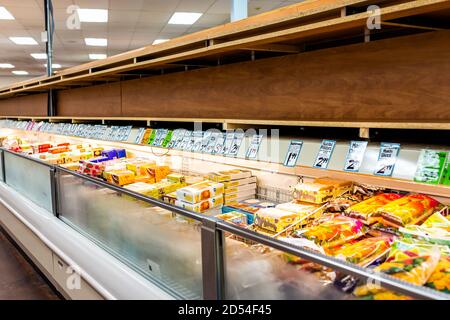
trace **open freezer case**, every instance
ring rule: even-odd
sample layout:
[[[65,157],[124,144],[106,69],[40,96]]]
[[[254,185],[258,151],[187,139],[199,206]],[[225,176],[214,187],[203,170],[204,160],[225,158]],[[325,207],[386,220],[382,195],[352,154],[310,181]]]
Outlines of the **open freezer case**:
[[[450,188],[443,184],[425,184],[414,180],[423,155],[422,147],[403,145],[400,153],[395,144],[386,145],[366,144],[364,153],[352,155],[361,162],[358,173],[342,170],[349,159],[351,143],[343,141],[304,139],[298,149],[293,148],[291,139],[281,138],[276,146],[268,137],[243,137],[242,145],[234,156],[188,151],[172,148],[135,144],[128,141],[116,142],[13,128],[5,130],[3,134],[27,147],[13,152],[7,142],[2,150],[2,177],[5,184],[47,210],[50,215],[72,228],[175,298],[188,299],[396,299],[416,298],[448,299],[449,279],[446,275],[450,256],[448,248],[448,205],[450,201]],[[170,197],[162,193],[155,196],[104,178],[65,166],[47,163],[27,146],[46,143],[80,145],[90,150],[101,147],[105,150],[126,149],[127,158],[145,158],[162,167],[168,166],[175,177],[187,177],[195,183],[207,177],[233,191],[221,191],[222,202],[215,207],[210,200],[215,196],[207,186],[205,200],[210,209],[204,211],[196,204],[180,205],[180,198],[190,189],[182,186]],[[240,180],[250,179],[238,175],[248,171],[258,181],[253,192],[241,190]],[[357,215],[368,208],[384,208],[370,213],[371,223]],[[395,155],[396,161],[380,161],[384,150],[386,155]],[[392,174],[379,173],[382,165]],[[293,157],[298,157],[293,165],[286,163]],[[443,146],[439,148],[445,155],[449,147]],[[223,178],[223,171],[235,176]],[[300,153],[291,157],[292,151]]]

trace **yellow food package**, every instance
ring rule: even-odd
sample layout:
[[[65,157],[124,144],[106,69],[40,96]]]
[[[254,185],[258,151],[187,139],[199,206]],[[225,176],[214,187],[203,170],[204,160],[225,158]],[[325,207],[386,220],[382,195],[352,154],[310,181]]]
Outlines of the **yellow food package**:
[[[170,167],[166,166],[145,165],[140,167],[140,175],[146,175],[154,177],[156,182],[158,182],[167,177],[170,173]]]
[[[408,239],[400,239],[395,241],[389,254],[385,262],[375,268],[375,271],[381,272],[410,283],[420,286],[424,285],[428,280],[436,268],[442,253],[437,246],[415,242]],[[379,286],[366,284],[356,288],[354,294],[359,297],[363,297],[366,299],[386,299],[390,297],[397,299],[409,298],[399,294],[393,293]]]
[[[186,181],[186,177],[184,175],[175,173],[168,174],[166,178],[170,181],[176,183],[185,183]]]
[[[108,182],[121,186],[133,183],[135,178],[135,174],[132,171],[126,170],[122,171],[119,171],[106,173],[106,177],[108,181]]]
[[[263,208],[256,212],[254,220],[254,224],[259,227],[273,232],[280,232],[297,222],[301,218],[298,214],[291,212],[278,209],[274,208]]]
[[[210,181],[204,181],[199,183],[188,186],[177,190],[177,199],[181,201],[192,203],[196,203],[213,197],[217,195],[222,195],[224,192],[224,185],[221,183],[217,183]]]
[[[334,197],[336,197],[340,196],[346,192],[350,191],[353,187],[353,183],[352,182],[347,180],[343,180],[326,177],[323,177],[319,178],[315,178],[314,183],[322,184],[325,185],[329,185],[333,186],[333,193]]]
[[[92,148],[92,152],[94,157],[100,157],[102,155],[102,151],[105,149],[101,147],[96,147],[98,148]]]
[[[294,188],[294,194],[296,199],[305,202],[321,204],[327,201],[332,199],[334,195],[334,187],[331,185],[327,185],[316,183],[312,183],[307,182],[296,185]]]
[[[202,213],[210,209],[215,208],[221,207],[223,204],[223,196],[219,195],[197,203],[189,203],[177,200],[175,203],[175,205],[194,212]]]

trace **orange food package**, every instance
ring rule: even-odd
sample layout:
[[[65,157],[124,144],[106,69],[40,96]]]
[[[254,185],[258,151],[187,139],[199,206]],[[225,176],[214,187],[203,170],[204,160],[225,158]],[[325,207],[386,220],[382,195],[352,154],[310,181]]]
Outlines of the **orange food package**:
[[[402,197],[401,195],[393,193],[383,193],[372,197],[359,203],[355,204],[351,206],[345,210],[345,214],[351,217],[359,219],[366,224],[371,224],[376,221],[372,217],[377,210],[382,207]]]
[[[140,167],[140,175],[145,176],[150,176],[154,178],[156,182],[158,182],[167,177],[170,173],[170,168],[171,167],[167,166],[146,165]]]

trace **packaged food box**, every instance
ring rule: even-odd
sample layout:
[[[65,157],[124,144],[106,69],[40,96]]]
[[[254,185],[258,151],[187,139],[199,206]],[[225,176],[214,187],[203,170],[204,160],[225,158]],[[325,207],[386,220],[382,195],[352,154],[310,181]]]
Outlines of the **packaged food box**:
[[[102,173],[104,169],[104,165],[101,163],[93,163],[89,161],[81,161],[80,164],[81,164],[79,170],[80,173],[92,176],[100,176]]]
[[[192,203],[197,203],[213,197],[220,195],[223,197],[224,187],[222,183],[218,183],[210,181],[204,181],[199,183],[188,186],[177,190],[177,199],[181,201]]]
[[[277,205],[274,203],[269,201],[257,199],[252,198],[252,199],[241,200],[243,204],[257,208],[273,208]]]
[[[316,183],[305,182],[300,184],[299,184],[294,187],[294,192],[295,198],[301,201],[312,203],[322,204],[329,200],[331,200],[334,196],[334,187],[331,185],[327,185]]]
[[[185,176],[186,183],[187,185],[191,185],[203,182],[205,180],[201,177],[197,176],[191,176],[187,175],[189,176]]]
[[[253,176],[253,177],[246,178],[242,179],[238,179],[230,181],[227,181],[223,182],[226,189],[227,188],[231,188],[249,184],[256,183],[257,183],[257,178]]]
[[[186,179],[184,175],[175,173],[168,174],[166,178],[170,181],[174,182],[175,183],[186,183]]]
[[[81,152],[80,155],[80,160],[88,160],[92,158],[93,157],[93,153],[89,151],[85,151],[87,152]]]
[[[202,213],[213,208],[218,208],[222,206],[223,204],[223,197],[224,196],[220,195],[199,202],[197,203],[190,203],[178,200],[176,201],[175,205],[194,212]]]
[[[92,152],[94,157],[98,157],[102,156],[102,151],[105,149],[101,147],[95,147],[97,148],[92,148]]]
[[[63,168],[74,171],[78,171],[80,168],[81,164],[77,163],[68,163],[66,164],[61,164],[60,166]]]
[[[171,192],[173,193],[169,193],[162,196],[162,201],[169,204],[175,205],[176,201],[177,201],[176,192]]]
[[[65,146],[61,146],[63,147],[53,147],[48,149],[48,152],[54,154],[66,152],[71,151]],[[22,148],[23,150],[23,147]]]
[[[420,194],[410,194],[392,202],[378,209],[373,215],[375,217],[381,217],[380,223],[393,227],[403,227],[409,224],[417,224],[423,222],[431,215],[435,212],[443,208],[443,205],[436,200],[428,196]]]
[[[335,257],[344,259],[349,262],[362,266],[366,266],[375,260],[380,258],[384,255],[387,254],[391,247],[393,241],[393,237],[383,236],[378,237],[370,237],[351,243],[343,245],[333,252],[333,254]]]
[[[135,176],[135,182],[142,182],[152,184],[156,183],[155,179],[153,178],[155,177],[145,176]]]
[[[210,173],[204,178],[217,182],[222,182],[240,179],[250,178],[252,175],[251,171],[235,169],[233,170],[221,171]]]
[[[217,215],[216,218],[226,221],[230,223],[242,226],[246,226],[247,224],[247,217],[246,215],[236,211],[226,213]]]
[[[148,160],[148,161],[143,160],[139,159],[139,160],[132,161],[126,164],[127,171],[128,170],[132,171],[137,175],[141,175],[141,167],[146,167],[146,168],[150,166],[156,166],[156,163],[153,161]]]
[[[253,224],[254,220],[254,215],[259,209],[251,207],[239,207],[239,204],[235,205],[228,205],[224,204],[222,208],[222,213],[226,213],[233,212],[237,211],[243,214],[247,217],[247,224]]]
[[[231,187],[225,188],[225,194],[234,193],[242,193],[245,191],[250,190],[254,190],[256,194],[256,191],[257,187],[256,183],[250,183],[252,184],[240,185],[242,186]]]
[[[333,186],[334,190],[334,192],[333,196],[336,197],[340,196],[347,192],[352,190],[353,184],[353,182],[344,180],[337,179],[326,177],[323,177],[319,178],[315,178],[314,183],[322,184],[325,185],[329,185]]]
[[[259,227],[276,233],[280,232],[299,221],[300,218],[298,214],[274,208],[265,208],[257,211],[255,215],[254,224]]]
[[[224,200],[227,201],[233,201],[231,200],[239,201],[239,199],[247,198],[250,197],[254,198],[256,194],[256,190],[254,189],[248,189],[250,190],[245,190],[240,192],[230,193],[225,193],[224,196]]]
[[[307,203],[291,202],[280,204],[275,207],[276,208],[282,210],[287,211],[298,214],[301,219],[312,216],[317,217],[321,215],[323,211],[323,210],[320,205],[318,205]]]
[[[154,189],[153,185],[141,182],[136,182],[127,185],[123,187],[134,192],[139,193],[144,195],[153,196],[155,188]]]
[[[170,174],[170,167],[166,166],[145,165],[140,166],[140,175],[147,175],[155,178],[155,181],[158,182],[167,177],[168,174]]]
[[[117,185],[122,186],[133,183],[134,181],[135,176],[134,172],[127,170],[123,170],[125,171],[117,171],[111,172],[108,174],[107,172],[107,181],[113,184]]]
[[[372,215],[380,208],[390,203],[395,200],[397,200],[402,197],[400,194],[390,193],[383,193],[372,197],[359,203],[353,205],[346,209],[344,213],[349,216],[355,218],[362,220],[364,223],[369,224],[376,222],[376,219],[372,219]]]

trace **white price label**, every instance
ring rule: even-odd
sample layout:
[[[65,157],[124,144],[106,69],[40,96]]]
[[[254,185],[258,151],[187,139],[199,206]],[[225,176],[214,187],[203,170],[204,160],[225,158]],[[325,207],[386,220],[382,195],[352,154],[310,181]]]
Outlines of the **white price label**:
[[[332,140],[323,140],[321,144],[320,148],[313,166],[315,168],[325,169],[327,168],[329,163],[336,144],[336,141]]]
[[[288,149],[284,163],[284,166],[291,167],[295,167],[297,163],[303,144],[303,141],[297,140],[292,140],[289,145]]]
[[[362,163],[368,143],[367,141],[351,141],[349,147],[344,167],[344,171],[353,172],[358,172]]]
[[[384,176],[392,176],[400,149],[400,143],[381,143],[380,148],[378,160],[374,172],[375,175]]]

